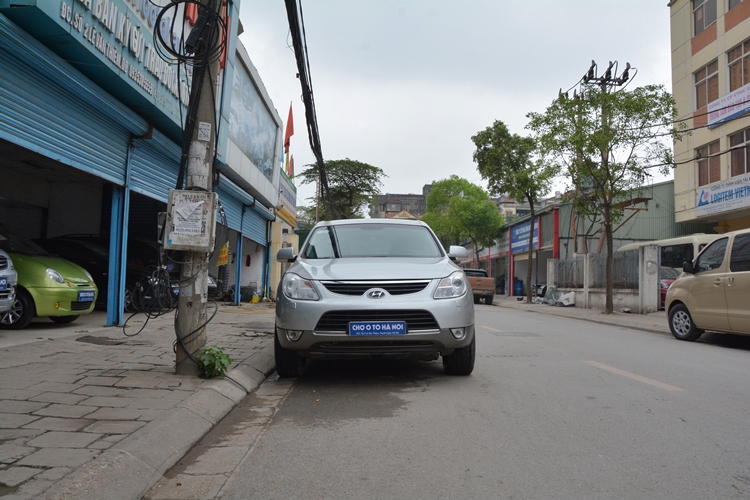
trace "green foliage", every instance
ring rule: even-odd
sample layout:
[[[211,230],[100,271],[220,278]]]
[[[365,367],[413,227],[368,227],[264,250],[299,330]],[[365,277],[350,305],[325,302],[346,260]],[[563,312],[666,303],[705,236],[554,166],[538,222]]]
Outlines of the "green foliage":
[[[387,176],[382,169],[362,162],[346,158],[342,160],[330,160],[325,162],[325,166],[329,189],[328,197],[337,214],[332,214],[328,204],[321,200],[319,204],[319,215],[318,220],[330,220],[336,218],[348,219],[364,217],[364,209],[373,202],[374,195],[378,194],[382,185],[381,178]],[[314,184],[318,181],[319,169],[315,163],[307,166],[297,177],[302,179],[302,184]],[[311,197],[312,213],[314,218],[314,208],[317,203],[316,197]]]
[[[224,353],[224,348],[216,346],[209,346],[202,351],[200,359],[201,361],[201,369],[205,378],[212,378],[216,376],[224,377],[231,363],[231,359],[228,355]]]
[[[472,137],[476,147],[473,157],[478,166],[478,170],[483,179],[487,180],[490,192],[509,195],[519,201],[527,201],[532,205],[550,190],[552,181],[560,170],[553,164],[545,164],[536,159],[537,145],[533,138],[511,134],[503,121],[496,120],[494,124]]]
[[[432,183],[432,190],[427,196],[427,210],[422,220],[430,226],[446,247],[468,239],[472,241],[477,251],[494,244],[495,239],[499,237],[503,219],[496,206],[483,188],[453,174],[450,178]]]
[[[672,128],[677,115],[674,99],[662,86],[651,85],[630,91],[604,91],[596,86],[584,86],[579,96],[572,99],[561,96],[552,103],[543,114],[530,112],[528,128],[536,133],[545,163],[564,172],[574,193],[573,200],[579,213],[597,215],[609,212],[608,222],[615,223],[622,217],[622,210],[616,206],[618,200],[637,195],[650,176],[650,169],[655,168],[663,174],[668,174],[671,166],[671,142],[666,142],[666,138],[680,139],[679,131]]]

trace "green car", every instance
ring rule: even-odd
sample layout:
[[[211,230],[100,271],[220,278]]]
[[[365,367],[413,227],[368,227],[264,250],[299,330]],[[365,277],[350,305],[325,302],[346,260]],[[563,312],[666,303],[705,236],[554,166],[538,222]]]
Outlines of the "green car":
[[[0,249],[4,250],[10,255],[18,276],[15,300],[10,310],[0,314],[0,329],[20,329],[26,327],[35,316],[48,317],[56,323],[70,323],[82,314],[87,314],[93,311],[98,290],[91,275],[83,268],[67,260],[52,256],[31,240],[12,233],[0,225]]]

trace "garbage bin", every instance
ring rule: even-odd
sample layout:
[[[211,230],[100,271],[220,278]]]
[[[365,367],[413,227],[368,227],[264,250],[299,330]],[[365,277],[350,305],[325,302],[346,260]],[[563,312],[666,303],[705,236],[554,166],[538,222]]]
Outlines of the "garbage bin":
[[[517,296],[524,296],[524,292],[523,281],[517,279],[514,283],[514,295]]]

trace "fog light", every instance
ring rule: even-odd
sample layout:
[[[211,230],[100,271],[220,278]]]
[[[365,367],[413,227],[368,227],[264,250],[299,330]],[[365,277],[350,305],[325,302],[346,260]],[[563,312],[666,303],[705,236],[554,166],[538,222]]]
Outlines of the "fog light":
[[[465,338],[466,334],[466,329],[464,328],[452,328],[450,329],[452,334],[457,340],[461,340]]]
[[[303,331],[291,330],[287,330],[286,332],[286,336],[289,341],[294,342],[298,341],[301,338]]]

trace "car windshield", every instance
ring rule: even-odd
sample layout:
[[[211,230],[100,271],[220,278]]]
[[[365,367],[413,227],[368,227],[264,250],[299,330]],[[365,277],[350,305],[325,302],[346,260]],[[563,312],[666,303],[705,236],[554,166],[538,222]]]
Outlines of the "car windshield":
[[[38,245],[28,238],[23,237],[3,230],[0,234],[0,248],[6,252],[34,256],[48,256],[51,255]]]
[[[682,271],[671,267],[663,266],[661,268],[661,279],[677,279],[680,275]]]
[[[379,224],[371,224],[351,224],[319,227],[312,233],[304,252],[304,257],[310,259],[378,257],[426,257],[433,258],[443,256],[438,243],[427,228],[415,225]]]
[[[464,273],[469,277],[487,277],[487,275],[486,271],[480,270],[464,270]]]

